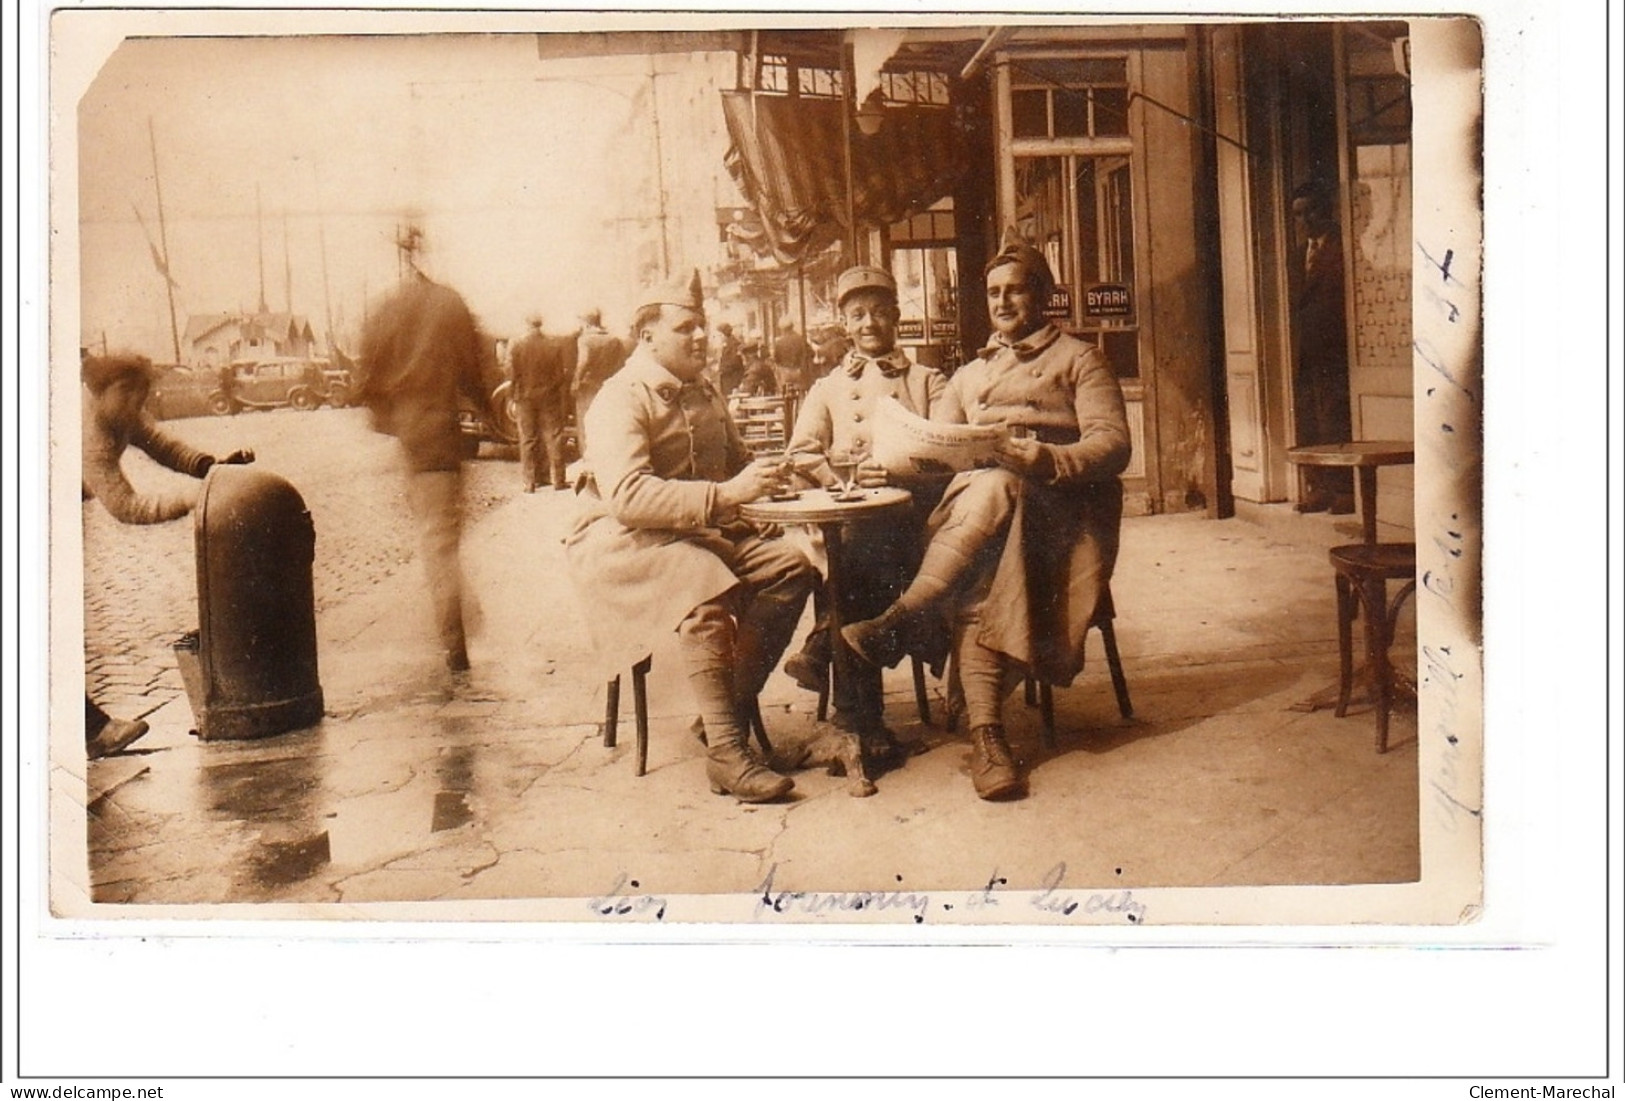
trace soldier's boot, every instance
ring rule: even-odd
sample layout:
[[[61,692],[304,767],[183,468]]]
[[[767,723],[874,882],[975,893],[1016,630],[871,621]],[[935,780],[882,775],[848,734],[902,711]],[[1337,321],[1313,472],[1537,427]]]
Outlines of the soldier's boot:
[[[1025,794],[1025,779],[1005,739],[1002,727],[995,725],[981,725],[971,731],[972,751],[970,762],[971,776],[977,795],[986,801],[1017,798]]]
[[[707,775],[712,792],[716,794],[732,794],[737,800],[747,803],[760,803],[783,797],[794,788],[793,780],[770,769],[759,761],[749,747],[745,725],[736,721],[725,730],[707,729]]]

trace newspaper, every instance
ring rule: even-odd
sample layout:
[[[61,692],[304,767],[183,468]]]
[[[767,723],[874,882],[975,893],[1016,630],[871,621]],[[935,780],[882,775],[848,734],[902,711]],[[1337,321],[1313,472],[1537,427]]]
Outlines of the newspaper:
[[[878,403],[874,425],[873,458],[891,474],[901,476],[953,473],[978,467],[993,465],[996,448],[1009,434],[1004,426],[978,426],[932,422],[912,413],[893,397],[884,397]]]

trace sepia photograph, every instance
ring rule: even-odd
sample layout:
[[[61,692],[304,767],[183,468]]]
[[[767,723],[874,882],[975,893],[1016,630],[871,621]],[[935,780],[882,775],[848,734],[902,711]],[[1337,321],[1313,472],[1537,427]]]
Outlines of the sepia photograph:
[[[49,909],[59,918],[559,922],[890,928],[1445,925],[1474,921],[1483,903],[1482,436],[1483,26],[1470,16],[1231,19],[942,16],[860,26],[854,15],[597,19],[516,15],[425,19],[398,13],[60,11],[51,20]]]

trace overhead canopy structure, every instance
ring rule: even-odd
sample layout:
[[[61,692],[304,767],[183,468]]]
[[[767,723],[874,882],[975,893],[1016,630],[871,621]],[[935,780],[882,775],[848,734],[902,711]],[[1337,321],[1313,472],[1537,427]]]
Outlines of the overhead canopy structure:
[[[637,31],[538,35],[538,53],[544,58],[727,51],[739,57],[739,91],[723,94],[721,105],[731,144],[725,161],[732,176],[758,215],[747,232],[732,231],[760,254],[787,265],[797,263],[862,225],[887,225],[928,207],[948,193],[969,162],[947,88],[1006,29],[967,26],[930,28],[729,30],[659,32]],[[884,75],[935,73],[942,95],[895,94],[899,86]],[[877,121],[872,134],[855,125],[856,105],[866,100]],[[788,76],[777,86],[760,82],[764,65]]]

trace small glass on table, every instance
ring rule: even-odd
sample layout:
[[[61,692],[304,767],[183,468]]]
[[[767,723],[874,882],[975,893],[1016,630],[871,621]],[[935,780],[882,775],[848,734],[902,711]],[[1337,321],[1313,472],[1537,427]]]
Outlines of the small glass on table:
[[[832,493],[833,500],[841,501],[851,501],[861,499],[863,495],[858,483],[858,469],[868,456],[868,452],[860,448],[830,453],[829,460],[832,468],[840,480],[840,484]]]

